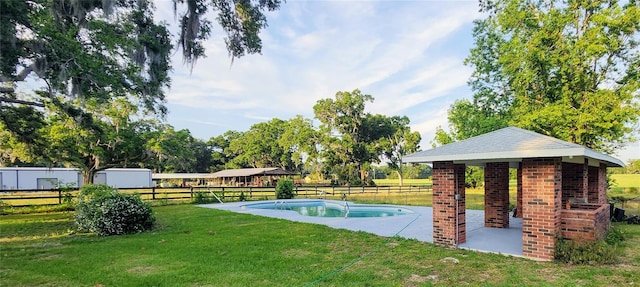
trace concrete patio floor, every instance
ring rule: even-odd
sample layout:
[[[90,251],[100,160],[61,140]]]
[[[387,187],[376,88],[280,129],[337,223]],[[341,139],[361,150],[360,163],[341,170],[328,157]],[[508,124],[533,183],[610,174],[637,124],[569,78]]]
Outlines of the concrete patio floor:
[[[205,204],[199,206],[243,213],[278,218],[292,221],[321,224],[335,228],[339,228],[356,231],[362,231],[386,237],[397,236],[410,239],[414,239],[425,242],[433,242],[433,213],[430,207],[393,205],[413,210],[414,214],[403,215],[399,216],[357,218],[329,217],[322,217],[304,216],[295,211],[246,208],[246,205],[261,202],[236,202],[220,204]],[[498,253],[515,256],[522,256],[522,219],[510,217],[510,228],[484,228],[484,210],[466,210],[466,226],[467,242],[458,246],[461,248],[485,252]],[[291,201],[309,201],[309,199],[294,199]]]

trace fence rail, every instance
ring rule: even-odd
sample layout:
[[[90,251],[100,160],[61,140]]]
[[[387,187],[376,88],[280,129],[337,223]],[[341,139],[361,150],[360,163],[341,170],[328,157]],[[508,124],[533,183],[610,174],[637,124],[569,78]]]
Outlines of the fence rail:
[[[191,201],[199,197],[211,198],[210,193],[214,193],[223,200],[236,201],[243,197],[248,200],[263,199],[275,199],[275,187],[239,187],[217,186],[199,186],[195,187],[162,187],[140,188],[120,188],[119,192],[139,194],[143,200],[152,201]],[[340,199],[344,196],[374,194],[394,194],[431,192],[431,186],[384,186],[362,187],[324,186],[303,186],[295,186],[295,193],[298,198],[323,198]],[[67,200],[75,199],[79,193],[78,189],[72,190],[49,189],[51,190],[0,190],[0,203],[9,206],[19,207],[24,206],[51,205],[61,204]]]

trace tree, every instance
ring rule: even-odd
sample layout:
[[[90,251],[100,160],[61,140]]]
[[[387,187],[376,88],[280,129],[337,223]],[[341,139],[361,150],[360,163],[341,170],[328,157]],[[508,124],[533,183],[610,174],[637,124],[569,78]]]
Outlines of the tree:
[[[323,147],[322,152],[322,156],[325,160],[326,166],[329,167],[344,180],[355,182],[354,179],[358,179],[361,184],[364,180],[364,172],[363,165],[369,160],[366,156],[366,143],[362,137],[362,132],[366,115],[364,108],[367,101],[372,102],[374,99],[371,95],[363,94],[357,89],[351,92],[336,92],[335,99],[321,99],[313,106],[315,117],[321,122],[320,129],[322,136],[321,140]]]
[[[294,165],[292,158],[292,153],[290,149],[279,144],[279,139],[281,139],[286,129],[286,122],[280,119],[275,118],[270,121],[256,124],[251,126],[250,130],[244,133],[229,144],[229,151],[237,155],[229,163],[236,167],[251,167],[255,168],[274,167],[278,167],[287,170],[294,170]]]
[[[42,148],[41,153],[46,155],[46,163],[55,166],[70,166],[82,169],[85,183],[92,183],[95,173],[108,168],[117,167],[139,166],[140,162],[144,161],[148,155],[145,149],[145,143],[141,135],[143,131],[148,129],[148,122],[141,120],[132,120],[129,114],[137,114],[137,107],[124,99],[120,99],[111,103],[99,104],[91,101],[86,107],[88,113],[76,110],[70,115],[66,113],[54,113],[49,116],[49,120],[45,130],[46,147]],[[72,116],[81,117],[81,121]]]
[[[282,136],[278,139],[278,143],[281,147],[290,151],[291,155],[291,159],[294,167],[294,171],[301,173],[306,169],[310,170],[319,164],[319,153],[318,146],[320,137],[318,132],[314,127],[311,120],[299,115],[285,122],[285,128]]]
[[[13,147],[23,142],[28,149],[35,143],[52,140],[68,151],[60,151],[56,156],[69,160],[75,149],[101,149],[95,140],[103,140],[104,131],[112,130],[102,118],[89,108],[124,100],[137,105],[139,114],[128,114],[133,117],[154,115],[162,118],[166,112],[164,90],[169,87],[170,56],[173,48],[166,23],[153,19],[153,2],[149,0],[105,0],[101,1],[49,0],[15,1],[0,0],[0,118],[3,130],[11,135]],[[261,43],[257,33],[267,25],[264,12],[279,9],[280,0],[241,1],[225,0],[174,0],[175,11],[185,6],[186,12],[180,15],[179,41],[185,61],[192,65],[205,54],[203,42],[210,37],[211,22],[203,17],[210,10],[217,11],[217,21],[226,33],[226,44],[232,59],[248,53],[260,53]],[[42,117],[50,115],[64,125],[56,128],[68,138],[75,135],[61,129],[74,127],[78,135],[89,136],[88,140],[76,139],[63,143],[56,139],[32,139],[25,137],[25,131],[7,119],[13,114],[29,115],[22,120],[31,122],[26,126],[37,127],[44,118],[34,119],[35,113],[16,109],[16,104],[25,104],[45,109]],[[43,83],[43,87],[26,96],[14,92],[30,76]],[[52,158],[50,153],[41,153],[33,155],[51,163],[60,159]],[[84,154],[101,154],[103,150],[94,150]],[[9,158],[26,153],[12,153]],[[56,136],[46,132],[43,137]],[[47,149],[32,149],[34,153]]]
[[[197,163],[196,155],[196,151],[193,147],[196,141],[188,130],[184,129],[176,131],[171,125],[163,125],[155,131],[145,134],[146,142],[145,148],[151,153],[150,159],[146,161],[145,166],[152,169],[156,172],[196,172],[195,167]]]
[[[449,114],[452,138],[460,140],[509,125],[513,125],[605,152],[610,153],[632,139],[632,127],[640,117],[639,95],[640,83],[640,2],[630,1],[621,4],[617,1],[531,1],[499,0],[495,1],[481,1],[481,10],[487,14],[486,18],[475,21],[474,31],[475,45],[465,63],[475,68],[469,82],[474,93],[472,101],[458,101],[451,108]]]
[[[396,116],[390,118],[389,116],[387,125],[393,130],[386,137],[382,138],[383,154],[384,159],[388,160],[388,166],[397,173],[399,180],[399,185],[403,187],[403,175],[402,168],[403,166],[402,157],[410,153],[416,152],[419,148],[419,144],[421,140],[420,132],[411,132],[409,125],[409,119],[405,116],[404,117]]]
[[[210,148],[212,152],[211,154],[212,162],[211,171],[217,171],[224,170],[233,158],[238,155],[231,152],[230,148],[230,143],[242,136],[243,133],[236,131],[228,131],[221,135],[211,138],[207,141],[207,145],[211,147]]]
[[[399,171],[402,164],[401,159],[402,155],[416,150],[420,137],[418,133],[412,133],[408,127],[409,119],[405,117],[388,117],[384,115],[365,113],[365,102],[375,100],[371,95],[363,94],[357,89],[351,92],[337,92],[335,99],[321,99],[314,106],[315,117],[321,121],[320,130],[321,155],[327,170],[338,175],[340,180],[345,180],[352,184],[363,184],[367,182],[368,173],[371,163],[378,163],[384,158],[391,161],[390,165]]]

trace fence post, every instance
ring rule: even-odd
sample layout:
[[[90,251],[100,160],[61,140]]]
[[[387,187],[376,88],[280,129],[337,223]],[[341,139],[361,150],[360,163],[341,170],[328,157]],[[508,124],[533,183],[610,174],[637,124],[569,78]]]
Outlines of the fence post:
[[[58,194],[59,204],[62,204],[62,190],[60,189],[58,189]]]
[[[190,198],[193,199],[193,187],[190,187]]]
[[[152,199],[155,200],[156,198],[155,186],[152,186]]]
[[[317,197],[318,193],[318,187],[319,186],[315,185],[315,194]]]

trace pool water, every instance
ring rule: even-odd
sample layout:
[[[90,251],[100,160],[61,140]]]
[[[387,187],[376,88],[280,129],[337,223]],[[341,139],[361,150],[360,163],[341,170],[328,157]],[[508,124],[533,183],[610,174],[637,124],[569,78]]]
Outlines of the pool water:
[[[302,215],[308,216],[325,217],[377,217],[398,216],[415,213],[412,210],[405,208],[393,206],[379,205],[354,204],[342,202],[313,200],[309,201],[273,201],[261,203],[249,204],[244,207],[249,208],[265,209],[280,210],[288,210],[295,211]]]

